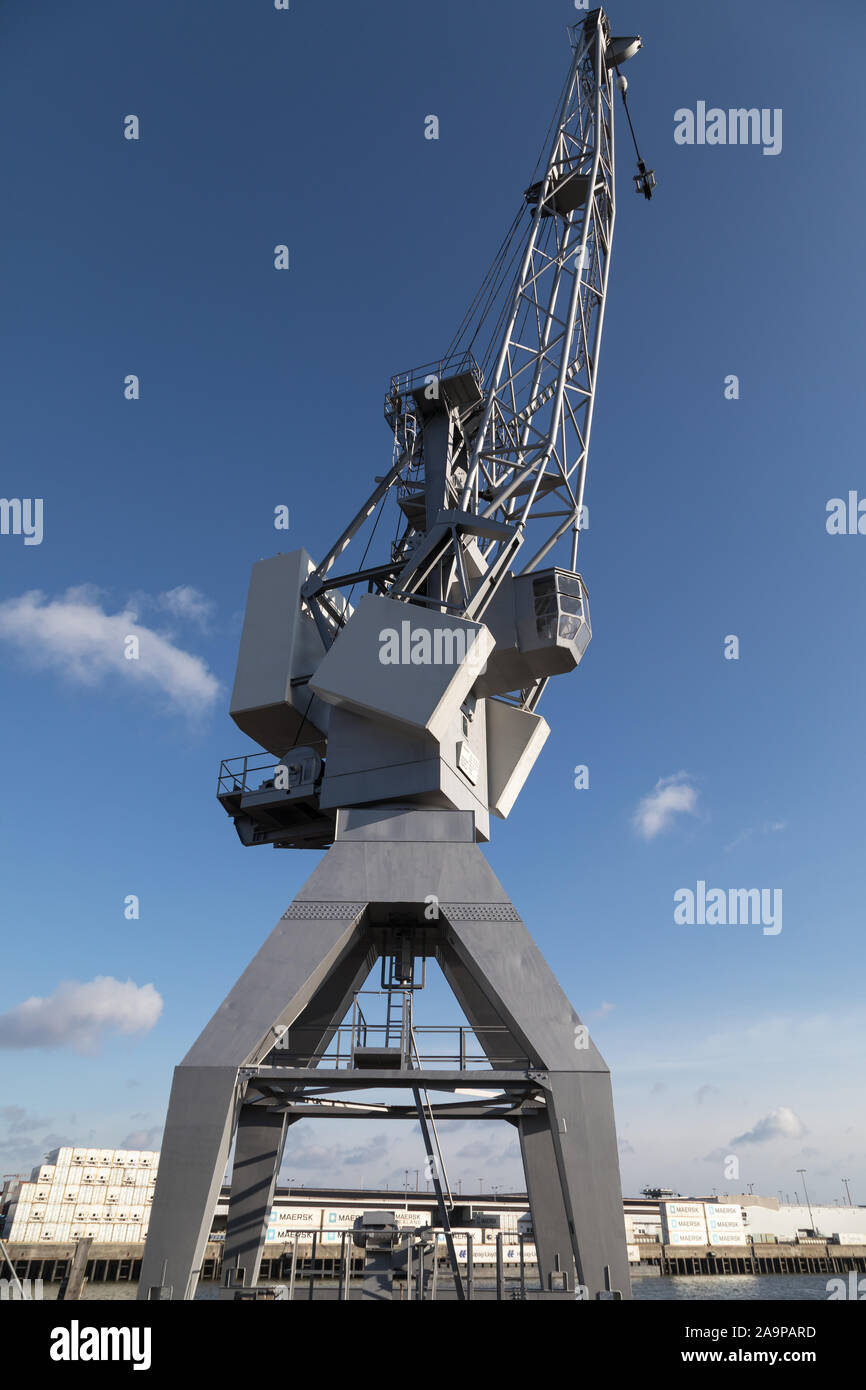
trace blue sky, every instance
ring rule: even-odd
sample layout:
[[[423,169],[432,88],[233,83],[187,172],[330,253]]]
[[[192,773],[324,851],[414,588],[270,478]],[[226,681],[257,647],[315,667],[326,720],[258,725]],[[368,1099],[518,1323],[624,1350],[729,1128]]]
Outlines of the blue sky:
[[[242,850],[214,795],[219,760],[250,748],[227,714],[250,564],[298,544],[321,556],[391,459],[381,401],[391,373],[437,357],[448,344],[529,182],[569,58],[565,26],[581,16],[567,0],[435,0],[433,7],[297,0],[283,13],[264,0],[37,7],[9,0],[0,16],[3,221],[2,495],[44,499],[43,543],[0,535],[0,697],[3,714],[0,1168],[24,1170],[55,1142],[157,1145],[172,1070],[313,867],[317,854]],[[862,1116],[864,535],[828,536],[827,500],[866,490],[862,453],[862,186],[855,142],[865,16],[854,0],[815,7],[767,0],[750,7],[620,3],[610,10],[614,33],[642,33],[645,49],[628,67],[632,118],[660,187],[651,205],[631,192],[632,155],[619,109],[617,219],[580,558],[592,605],[594,640],[578,673],[550,684],[542,706],[553,731],[528,785],[486,853],[612,1067],[626,1192],[656,1182],[684,1191],[793,1191],[805,1165],[812,1198],[836,1199],[844,1175],[866,1201],[866,1126]],[[364,1124],[293,1130],[285,1171],[303,1181],[396,1181],[422,1161],[416,1134]],[[697,105],[782,109],[783,149],[676,145],[674,112]],[[702,880],[712,887],[782,889],[784,927],[676,925],[673,894]],[[450,1171],[469,1185],[520,1181],[513,1135],[481,1128],[448,1132]],[[133,613],[160,656],[153,679],[115,654]],[[35,996],[42,1027],[28,1031],[20,1005]],[[271,525],[279,503],[291,509],[289,537]],[[275,244],[290,246],[291,270],[273,269]],[[126,374],[140,376],[141,399],[124,400]],[[739,1157],[741,1182],[724,1178],[723,1157]],[[426,114],[439,115],[440,140],[424,140]],[[122,138],[128,113],[140,117],[140,140]],[[740,637],[740,660],[723,659],[726,635]],[[124,919],[125,895],[140,896],[140,919]],[[573,788],[575,765],[589,766],[590,788]],[[454,1014],[434,989],[431,1020]],[[727,375],[739,377],[739,399],[724,399]]]

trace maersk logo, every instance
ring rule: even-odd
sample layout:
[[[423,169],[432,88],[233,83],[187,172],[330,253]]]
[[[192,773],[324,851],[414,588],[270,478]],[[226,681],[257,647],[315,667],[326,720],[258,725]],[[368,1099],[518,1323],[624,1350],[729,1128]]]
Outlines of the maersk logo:
[[[135,1371],[148,1370],[151,1365],[151,1328],[146,1326],[122,1327],[105,1327],[81,1326],[77,1319],[73,1319],[68,1327],[55,1327],[51,1333],[50,1358],[55,1361],[120,1361],[131,1362]]]
[[[674,921],[679,925],[762,925],[764,935],[778,935],[782,928],[782,889],[707,889],[705,881],[697,881],[696,890],[681,888],[674,893]]]

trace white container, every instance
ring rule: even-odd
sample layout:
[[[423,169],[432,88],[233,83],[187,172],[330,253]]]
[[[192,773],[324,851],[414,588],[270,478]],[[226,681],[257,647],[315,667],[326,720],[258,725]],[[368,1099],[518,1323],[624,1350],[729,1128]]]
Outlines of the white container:
[[[96,1169],[89,1166],[85,1166],[82,1171],[81,1182],[82,1187],[92,1187],[95,1183]]]
[[[86,1238],[97,1239],[100,1228],[99,1223],[92,1223],[85,1224],[84,1234]]]
[[[86,1157],[85,1161],[87,1166],[96,1168],[100,1166],[101,1156],[101,1150],[88,1148],[86,1151]]]
[[[30,1216],[32,1220],[42,1222],[46,1219],[47,1213],[47,1203],[43,1202],[34,1202],[30,1204]]]
[[[53,1181],[55,1174],[55,1165],[50,1165],[46,1164],[34,1170],[34,1181],[49,1184]]]
[[[106,1195],[106,1202],[109,1204],[116,1204],[127,1199],[127,1194],[122,1186],[112,1184],[107,1188]]]
[[[77,1202],[74,1206],[72,1219],[78,1223],[86,1222],[90,1220],[90,1209],[88,1205],[83,1205]]]
[[[33,1196],[35,1200],[45,1202],[51,1201],[51,1188],[50,1184],[44,1183],[33,1184],[34,1189]]]
[[[65,1204],[78,1202],[80,1194],[80,1189],[78,1184],[72,1184],[66,1183],[60,1191],[60,1201]]]
[[[86,1164],[87,1158],[87,1151],[83,1149],[75,1148],[72,1152],[71,1164],[75,1166],[82,1166]]]

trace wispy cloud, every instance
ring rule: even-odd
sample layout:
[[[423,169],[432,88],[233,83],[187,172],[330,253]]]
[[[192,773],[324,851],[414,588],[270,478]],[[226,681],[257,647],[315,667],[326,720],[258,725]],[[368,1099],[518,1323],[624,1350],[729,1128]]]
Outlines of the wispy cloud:
[[[158,607],[179,619],[191,622],[204,629],[208,628],[214,609],[214,604],[197,589],[191,586],[178,586],[160,594],[156,601]]]
[[[150,1031],[162,1011],[162,998],[152,984],[139,986],[130,980],[123,982],[108,976],[99,976],[88,982],[69,981],[61,983],[52,995],[45,997],[31,997],[0,1016],[0,1049],[45,1049],[68,1048],[83,1054],[94,1053],[104,1035],[109,1033],[132,1034]]]
[[[78,586],[51,600],[38,590],[0,602],[0,637],[15,645],[24,657],[38,667],[54,669],[73,682],[94,687],[110,677],[165,695],[172,706],[189,714],[199,714],[211,708],[220,692],[219,682],[202,659],[182,649],[168,636],[139,623],[137,614],[131,607],[109,614],[98,590],[90,586]]]
[[[119,1148],[129,1150],[141,1150],[154,1152],[160,1150],[163,1131],[163,1126],[154,1126],[149,1128],[136,1130],[126,1135],[121,1142]]]
[[[638,834],[643,838],[649,840],[668,829],[677,815],[686,814],[696,814],[698,794],[687,772],[679,772],[670,777],[659,779],[652,791],[641,799],[633,815],[633,824]]]
[[[616,1006],[612,1003],[608,1001],[603,1001],[598,1009],[591,1011],[587,1016],[593,1019],[601,1020],[608,1016],[614,1010]]]
[[[699,1087],[695,1094],[696,1104],[700,1106],[706,1099],[715,1094],[719,1094],[719,1088],[711,1083],[706,1083]]]
[[[752,827],[742,830],[730,843],[725,846],[725,851],[728,852],[750,839],[756,833],[763,835],[778,833],[787,829],[787,823],[782,821],[764,822],[757,832]]]

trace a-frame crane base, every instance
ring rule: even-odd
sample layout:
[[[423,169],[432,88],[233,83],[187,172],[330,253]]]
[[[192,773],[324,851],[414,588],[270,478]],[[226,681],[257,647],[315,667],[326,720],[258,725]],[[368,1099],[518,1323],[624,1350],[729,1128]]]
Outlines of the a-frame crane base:
[[[175,1072],[138,1295],[192,1299],[232,1143],[236,1140],[223,1269],[243,1268],[247,1287],[256,1283],[287,1128],[327,1097],[349,1092],[413,1089],[451,1093],[452,1104],[432,1104],[433,1118],[503,1118],[518,1127],[542,1285],[559,1284],[559,1270],[584,1298],[631,1297],[609,1071],[475,841],[472,813],[383,805],[338,812],[335,841]],[[482,1070],[403,1056],[398,1067],[360,1054],[335,1069],[324,1055],[377,958],[436,959],[490,1064]],[[455,1091],[490,1091],[490,1098],[457,1105]],[[390,1118],[417,1118],[414,1106],[394,1106]]]

